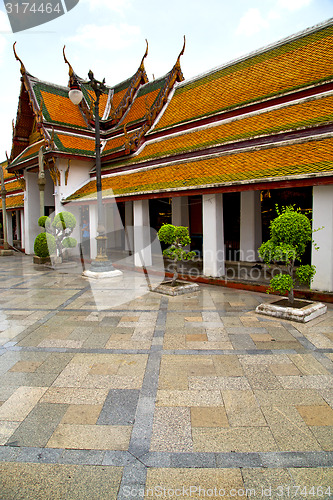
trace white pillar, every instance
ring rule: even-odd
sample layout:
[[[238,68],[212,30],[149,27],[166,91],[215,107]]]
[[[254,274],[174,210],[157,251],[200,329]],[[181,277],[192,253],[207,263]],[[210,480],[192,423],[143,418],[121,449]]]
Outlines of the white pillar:
[[[18,210],[15,211],[16,223],[16,236],[17,240],[21,240],[21,228],[20,211]]]
[[[149,205],[149,200],[135,200],[133,203],[134,229],[134,265],[139,267],[152,265],[151,243],[150,238],[150,228]]]
[[[319,250],[312,249],[312,264],[316,266],[316,272],[312,284],[312,288],[323,291],[333,292],[333,185],[327,185],[323,186],[313,186],[313,229],[324,228],[312,234],[315,243],[319,248]]]
[[[41,231],[41,229],[38,225],[38,221],[40,214],[39,190],[37,182],[37,173],[25,172],[26,189],[24,196],[24,211],[25,215],[24,220],[25,244],[25,250],[26,254],[34,254],[34,241],[36,237]]]
[[[210,194],[208,195],[203,195],[203,274],[207,276],[218,277],[223,276],[225,272],[224,232],[223,221],[223,194]]]
[[[97,208],[97,204],[93,205],[89,205],[89,219],[90,241],[90,255],[91,259],[95,259],[97,255],[97,239],[96,241],[97,233],[97,223],[98,219]]]
[[[133,226],[133,203],[132,201],[128,201],[126,202],[125,203],[125,250],[132,252],[133,252],[134,248]]]
[[[122,231],[123,227],[117,203],[115,202],[113,203],[109,203],[104,205],[105,211],[105,221],[106,234],[108,239],[108,243],[107,248],[112,249],[122,249]]]
[[[240,219],[240,261],[256,262],[258,258],[258,249],[262,242],[261,204],[260,195],[260,191],[246,191],[241,192]]]
[[[13,230],[12,215],[12,211],[7,211],[7,241],[10,246],[13,246]]]
[[[21,249],[25,249],[25,240],[24,223],[24,210],[20,210],[20,219],[21,237]]]
[[[176,226],[180,226],[189,227],[189,213],[188,196],[182,197],[176,197],[172,198],[172,224]]]

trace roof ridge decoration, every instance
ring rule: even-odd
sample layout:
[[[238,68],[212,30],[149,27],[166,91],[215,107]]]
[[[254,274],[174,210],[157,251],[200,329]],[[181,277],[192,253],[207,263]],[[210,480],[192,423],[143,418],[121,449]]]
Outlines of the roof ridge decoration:
[[[148,83],[148,78],[145,69],[144,64],[144,60],[148,54],[148,42],[146,38],[146,50],[139,67],[137,71],[133,77],[129,86],[125,94],[116,109],[114,107],[112,102],[111,107],[109,118],[111,121],[112,125],[118,124],[133,101],[135,95],[141,83]]]
[[[158,115],[167,101],[169,95],[176,81],[180,82],[184,80],[184,78],[180,64],[180,57],[184,54],[186,43],[186,38],[184,34],[184,41],[182,49],[178,56],[177,60],[171,71],[168,74],[163,87],[159,93],[155,102],[149,111],[147,110],[145,117],[145,121],[141,128],[131,136],[125,147],[125,152],[128,154],[135,151],[138,148],[143,137],[153,124]]]
[[[42,136],[47,148],[52,149],[52,142],[48,133],[43,124],[43,101],[40,107],[32,87],[31,80],[32,76],[26,69],[22,61],[18,56],[15,48],[16,42],[14,42],[13,47],[14,57],[20,62],[21,66],[20,70],[21,74],[21,80],[22,82],[15,126],[13,123],[13,132],[12,147],[10,159],[10,163],[26,149],[29,145],[28,135],[19,136],[18,127],[22,126],[21,120],[22,122],[22,115],[26,117],[27,109],[23,110],[22,107],[23,93],[26,92],[28,98],[25,104],[25,108],[30,108],[31,112],[31,116],[30,118],[35,120],[36,125]],[[26,129],[25,133],[28,131],[30,135],[30,130]]]
[[[82,92],[81,85],[84,81],[83,79],[76,74],[68,60],[66,56],[65,51],[66,46],[64,44],[63,51],[63,55],[65,63],[68,64],[69,68],[69,80],[68,85],[69,89],[72,85],[77,84],[79,87]],[[94,118],[91,103],[87,104],[85,98],[83,98],[79,105],[78,105],[80,109],[85,117],[87,121],[87,124],[91,122]]]

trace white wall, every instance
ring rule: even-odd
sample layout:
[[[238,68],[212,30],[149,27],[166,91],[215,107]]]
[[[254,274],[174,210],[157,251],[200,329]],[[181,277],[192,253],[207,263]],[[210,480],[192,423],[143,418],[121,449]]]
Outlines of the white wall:
[[[313,186],[313,229],[323,228],[313,234],[313,239],[319,248],[319,250],[312,249],[312,264],[316,266],[316,273],[312,285],[312,289],[333,292],[333,185],[327,185],[323,186]]]
[[[39,189],[37,181],[38,179],[38,174],[25,171],[26,190],[24,194],[24,221],[25,243],[25,252],[28,254],[34,254],[34,241],[36,237],[41,231],[41,229],[38,225],[38,221],[40,214],[40,204]]]
[[[225,263],[224,240],[223,211],[223,194],[210,194],[202,196],[203,204],[202,203],[203,211],[203,272],[205,276],[219,277],[225,275]]]

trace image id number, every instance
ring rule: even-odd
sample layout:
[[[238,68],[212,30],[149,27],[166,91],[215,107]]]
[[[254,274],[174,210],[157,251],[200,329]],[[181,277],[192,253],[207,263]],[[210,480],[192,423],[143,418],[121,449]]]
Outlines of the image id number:
[[[63,9],[59,2],[55,4],[49,2],[41,3],[36,4],[35,2],[30,2],[14,3],[7,2],[9,3],[5,3],[5,7],[8,14],[49,14],[54,13],[63,14]]]

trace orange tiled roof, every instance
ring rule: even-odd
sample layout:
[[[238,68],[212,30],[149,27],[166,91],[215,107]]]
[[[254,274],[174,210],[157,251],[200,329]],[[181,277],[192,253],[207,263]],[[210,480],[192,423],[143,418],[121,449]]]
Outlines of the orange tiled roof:
[[[82,137],[65,134],[57,133],[54,138],[56,144],[59,150],[68,152],[73,153],[86,155],[91,156],[95,154],[95,139],[93,138]]]
[[[179,85],[156,129],[162,129],[200,117],[209,115],[241,105],[284,93],[296,88],[331,79],[333,75],[332,67],[333,49],[333,25],[285,43],[281,45],[208,74],[193,81]]]
[[[333,138],[305,142],[257,149],[234,153],[230,153],[203,159],[197,159],[193,161],[181,162],[139,171],[134,173],[114,176],[102,179],[103,196],[118,196],[141,193],[149,193],[164,190],[190,189],[196,187],[210,185],[219,185],[223,187],[224,183],[260,180],[270,178],[290,177],[312,173],[317,174],[324,172],[333,172]],[[95,181],[91,181],[67,199],[71,200],[95,197]]]
[[[68,89],[67,91],[67,95],[63,92],[62,94],[48,91],[41,89],[40,93],[43,100],[43,113],[46,120],[55,123],[72,125],[81,128],[86,128],[87,126],[79,107],[73,104],[68,97]]]
[[[6,199],[6,209],[9,209],[20,208],[24,206],[24,195],[22,194],[17,194],[19,195],[7,196]],[[0,207],[2,210],[2,201],[0,197]]]
[[[15,180],[7,182],[6,183],[5,187],[7,192],[8,193],[16,191],[22,191],[22,188],[20,183],[15,177]]]
[[[290,105],[276,109],[249,116],[242,117],[232,121],[225,122],[215,126],[181,134],[151,143],[148,143],[144,149],[132,160],[136,162],[153,158],[161,157],[216,145],[224,143],[253,137],[322,124],[333,120],[333,96],[331,95],[326,97]]]
[[[13,162],[11,162],[10,167],[22,162],[22,161],[27,160],[35,156],[37,156],[40,148],[42,146],[45,144],[45,141],[40,141],[38,142],[33,144],[29,146],[19,155],[15,158]]]

